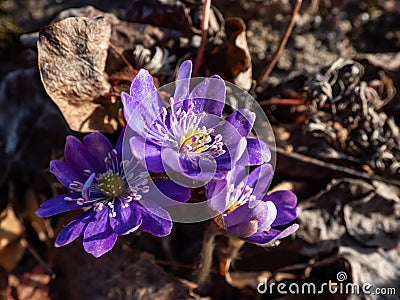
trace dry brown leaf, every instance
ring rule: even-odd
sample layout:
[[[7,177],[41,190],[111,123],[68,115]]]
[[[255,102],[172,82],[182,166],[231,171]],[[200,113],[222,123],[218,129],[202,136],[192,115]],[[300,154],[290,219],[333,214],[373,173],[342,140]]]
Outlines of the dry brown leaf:
[[[23,300],[45,300],[50,299],[49,288],[50,279],[50,275],[46,274],[41,266],[36,266],[31,272],[27,272],[23,274],[18,276],[12,275],[9,276],[9,288],[14,289],[14,293],[18,296],[18,299]]]
[[[21,235],[24,230],[22,225],[16,216],[13,210],[10,205],[5,209],[5,210],[1,212],[0,217],[0,252],[9,244],[13,241],[17,240]]]
[[[48,242],[54,238],[54,231],[48,218],[41,218],[37,216],[35,212],[39,208],[39,204],[47,200],[44,196],[40,194],[36,194],[33,189],[28,189],[25,194],[25,197],[24,201],[26,206],[24,210],[21,214],[21,217],[25,220],[29,222],[37,233],[40,240]]]
[[[110,90],[110,85],[107,80],[105,70],[109,40],[111,35],[111,24],[107,18],[101,17],[92,19],[84,17],[74,17],[65,19],[51,25],[43,27],[39,34],[38,50],[39,66],[42,81],[46,91],[62,112],[71,129],[82,132],[88,132],[98,130],[106,132],[112,132],[116,130],[117,122],[108,116],[106,108],[93,101]]]
[[[22,258],[25,252],[26,247],[26,243],[21,237],[24,230],[23,226],[16,216],[10,205],[0,215],[0,267],[4,268],[5,270],[9,271],[13,270]]]
[[[0,251],[0,266],[4,268],[4,269],[8,271],[12,271],[18,264],[23,257],[24,256],[27,245],[24,239],[20,238],[12,241],[3,248]]]
[[[250,90],[252,83],[252,68],[251,59],[247,44],[246,35],[246,27],[244,21],[239,18],[228,18],[225,23],[226,39],[227,39],[226,43],[217,46],[210,51],[212,52],[206,52],[204,62],[203,62],[208,69],[210,73],[214,74],[215,73],[221,75],[224,79],[234,83],[245,90]]]

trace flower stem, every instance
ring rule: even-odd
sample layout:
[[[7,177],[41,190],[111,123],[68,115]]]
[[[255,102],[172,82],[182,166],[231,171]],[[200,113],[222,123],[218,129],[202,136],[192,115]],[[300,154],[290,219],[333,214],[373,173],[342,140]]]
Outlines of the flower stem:
[[[215,222],[211,222],[208,227],[204,235],[203,241],[203,245],[201,253],[201,259],[200,266],[198,272],[198,284],[205,282],[209,275],[211,269],[213,257],[214,245],[215,236],[223,234],[223,230],[219,227],[217,225]]]
[[[238,256],[240,250],[244,244],[245,242],[242,240],[233,237],[229,237],[228,240],[228,244],[226,248],[222,249],[220,249],[219,254],[219,266],[220,274],[225,277],[226,282],[230,284],[231,286],[235,286],[235,285],[230,275],[229,270],[232,261],[234,261]]]

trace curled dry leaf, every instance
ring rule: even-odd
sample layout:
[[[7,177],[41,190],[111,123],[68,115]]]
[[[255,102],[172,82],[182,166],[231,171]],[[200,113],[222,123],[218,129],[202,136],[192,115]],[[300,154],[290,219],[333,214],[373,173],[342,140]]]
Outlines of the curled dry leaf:
[[[300,204],[301,212],[299,219],[301,226],[296,235],[309,244],[301,250],[304,255],[312,255],[322,252],[330,252],[336,247],[347,245],[350,237],[353,243],[366,248],[373,247],[389,249],[396,247],[400,240],[400,217],[399,188],[379,181],[374,181],[370,184],[363,180],[344,178],[340,180],[334,179],[327,187],[327,189]]]
[[[112,132],[116,130],[117,122],[108,116],[106,108],[95,103],[96,99],[110,90],[110,85],[107,80],[105,69],[109,41],[111,34],[111,26],[108,18],[100,17],[92,19],[84,17],[76,17],[66,19],[45,27],[40,31],[38,45],[39,65],[42,81],[46,91],[62,112],[71,129],[82,132],[88,132],[96,130],[107,132]]]
[[[246,35],[246,26],[242,19],[238,18],[230,18],[225,21],[226,42],[205,53],[205,58],[204,63],[209,70],[210,73],[215,73],[220,74],[223,78],[236,84],[246,90],[250,90],[252,83],[252,70],[251,59],[247,44]]]
[[[357,283],[360,287],[364,284],[373,284],[374,287],[394,288],[398,291],[400,287],[399,279],[400,275],[399,252],[396,248],[390,250],[378,249],[372,249],[356,247],[354,245],[351,247],[344,246],[340,248],[338,255],[346,259],[350,263],[352,279],[353,283]],[[387,293],[386,297],[383,295],[377,298],[367,298],[370,299],[399,299],[394,296]]]

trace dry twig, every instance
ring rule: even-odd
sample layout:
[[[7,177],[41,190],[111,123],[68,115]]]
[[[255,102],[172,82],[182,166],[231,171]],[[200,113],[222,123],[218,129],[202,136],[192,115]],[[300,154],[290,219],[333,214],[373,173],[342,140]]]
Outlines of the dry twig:
[[[300,9],[302,2],[302,0],[297,0],[297,1],[293,9],[292,15],[290,21],[282,38],[280,42],[280,44],[275,53],[271,61],[259,77],[257,81],[257,87],[260,87],[262,83],[266,80],[278,61],[287,42],[289,38],[295,23],[295,19]]]

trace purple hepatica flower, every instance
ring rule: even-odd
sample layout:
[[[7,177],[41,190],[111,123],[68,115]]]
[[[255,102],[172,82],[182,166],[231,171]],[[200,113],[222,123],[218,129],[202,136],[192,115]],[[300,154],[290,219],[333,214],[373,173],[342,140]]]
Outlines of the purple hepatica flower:
[[[73,136],[68,136],[65,148],[65,162],[56,160],[50,162],[50,170],[64,186],[68,188],[71,192],[67,194],[54,197],[41,204],[36,214],[41,217],[48,217],[67,211],[84,208],[85,212],[81,216],[67,224],[54,242],[57,247],[64,246],[83,234],[83,245],[86,252],[98,257],[111,250],[119,235],[127,234],[138,229],[148,232],[156,236],[165,236],[170,233],[172,226],[171,218],[167,212],[160,207],[153,208],[155,204],[141,205],[147,201],[152,202],[145,196],[151,194],[152,188],[147,178],[148,174],[135,159],[130,161],[121,161],[123,130],[114,150],[108,139],[100,133],[92,133],[84,137],[83,144]],[[158,188],[176,200],[181,201],[187,201],[190,196],[189,190],[179,186],[169,181],[162,181]],[[157,214],[152,213],[156,210]]]
[[[183,175],[190,179],[201,180],[210,179],[213,175],[221,179],[232,167],[232,162],[238,157],[246,157],[248,161],[240,161],[244,164],[251,165],[261,164],[269,160],[270,154],[267,146],[260,140],[248,137],[255,120],[255,114],[246,109],[239,109],[224,119],[221,118],[225,102],[226,87],[224,81],[217,75],[205,79],[189,91],[192,66],[191,61],[184,61],[180,67],[174,95],[169,101],[169,107],[163,102],[154,85],[151,75],[145,70],[140,70],[131,85],[130,94],[122,93],[121,97],[124,108],[124,112],[129,128],[133,131],[130,143],[133,154],[144,163],[151,172],[163,172],[171,170]],[[247,148],[247,156],[242,154]]]
[[[252,243],[265,246],[279,239],[286,237],[294,232],[298,229],[298,224],[291,225],[282,230],[276,228],[286,225],[296,219],[298,214],[297,201],[296,197],[292,192],[287,190],[274,192],[268,195],[264,193],[272,177],[272,168],[269,164],[265,164],[258,167],[246,177],[246,171],[244,166],[236,166],[227,176],[226,180],[210,182],[207,187],[207,196],[210,202],[212,208],[222,212],[222,216],[223,226],[228,236],[236,237]]]

